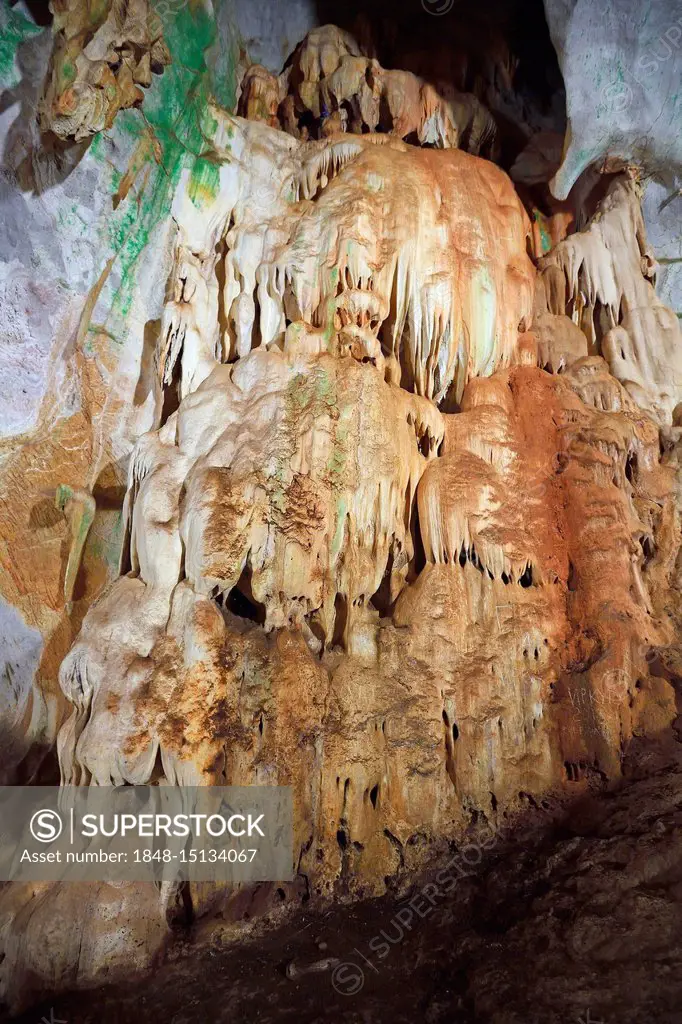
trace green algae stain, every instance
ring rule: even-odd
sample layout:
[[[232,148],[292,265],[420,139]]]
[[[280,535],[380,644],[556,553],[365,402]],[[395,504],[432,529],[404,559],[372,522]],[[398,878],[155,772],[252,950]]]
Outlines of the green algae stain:
[[[542,254],[547,253],[552,247],[552,241],[549,233],[547,229],[547,222],[545,216],[537,208],[533,210],[533,218],[538,227],[541,242]]]
[[[70,60],[65,60],[61,67],[61,73],[64,84],[71,84],[76,78],[77,70],[74,64]]]
[[[173,60],[146,93],[142,113],[135,110],[121,111],[114,128],[137,142],[152,133],[154,141],[155,156],[150,152],[146,168],[140,170],[136,182],[146,181],[143,190],[132,189],[115,213],[109,226],[110,242],[119,257],[120,284],[112,304],[112,334],[124,339],[127,320],[143,269],[140,258],[154,231],[168,217],[174,193],[184,168],[190,170],[190,197],[197,207],[214,199],[219,189],[219,165],[207,158],[219,123],[209,112],[209,103],[215,98],[226,107],[234,107],[236,93],[236,49],[228,46],[220,50],[222,64],[215,75],[206,63],[206,54],[216,42],[216,23],[204,6],[185,4],[179,9],[164,16],[162,29]]]
[[[21,72],[17,61],[18,49],[23,42],[46,30],[34,24],[21,13],[10,8],[5,0],[0,0],[0,90],[10,89],[18,85],[21,79]]]

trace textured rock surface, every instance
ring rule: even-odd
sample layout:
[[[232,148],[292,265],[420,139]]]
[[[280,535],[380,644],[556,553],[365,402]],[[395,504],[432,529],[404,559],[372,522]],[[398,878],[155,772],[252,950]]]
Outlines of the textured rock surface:
[[[50,777],[56,743],[62,780],[82,785],[140,783],[288,783],[294,790],[295,881],[282,887],[11,886],[0,893],[2,995],[14,1008],[41,994],[119,979],[151,965],[179,925],[222,919],[227,935],[286,900],[376,897],[414,875],[437,852],[485,823],[493,828],[618,782],[631,741],[671,735],[679,661],[682,428],[679,409],[679,326],[653,290],[654,262],[642,221],[636,172],[585,173],[565,204],[547,197],[556,160],[551,147],[519,141],[511,155],[520,194],[500,167],[462,150],[481,149],[470,121],[463,132],[421,74],[385,69],[349,33],[324,25],[297,46],[283,78],[242,56],[241,118],[232,115],[238,49],[229,7],[183,6],[163,20],[171,61],[145,92],[143,111],[124,108],[94,140],[46,145],[33,118],[51,39],[13,14],[16,46],[8,63],[7,158],[2,320],[9,338],[0,386],[22,398],[3,411],[2,599],[6,781]],[[474,123],[484,96],[499,113],[513,80],[515,58],[492,45],[487,85],[476,82]],[[465,66],[450,79],[460,97],[471,79]]]
[[[47,82],[39,107],[39,123],[42,130],[54,133],[59,139],[79,141],[111,126],[118,111],[142,103],[143,90],[151,84],[153,73],[160,74],[171,59],[163,37],[161,22],[149,5],[149,0],[114,0],[91,7],[84,5],[78,0],[56,0],[53,6],[55,39]]]
[[[682,210],[680,195],[682,156],[679,127],[682,122],[682,96],[679,85],[682,75],[682,11],[669,0],[596,0],[544,0],[547,19],[566,83],[568,123],[563,158],[552,185],[555,195],[566,197],[583,171],[591,164],[615,169],[620,165],[637,164],[655,179],[648,186],[643,208],[649,239],[661,263],[656,288],[663,302],[679,314],[682,307],[682,280],[679,269]]]
[[[7,782],[31,778],[51,750],[66,707],[56,681],[58,668],[94,595],[117,573],[121,543],[121,508],[131,447],[139,435],[153,426],[158,395],[151,360],[172,256],[171,211],[173,193],[184,167],[200,183],[208,170],[201,158],[201,123],[209,90],[230,104],[236,86],[230,24],[219,10],[176,5],[164,25],[165,38],[175,54],[182,46],[182,64],[169,65],[145,92],[144,110],[121,110],[110,130],[78,143],[55,142],[39,132],[37,115],[53,43],[51,28],[39,29],[23,12],[3,6],[2,110],[3,168],[0,180],[0,202],[3,230],[0,235],[0,326],[4,340],[0,352],[0,598],[10,606],[11,629],[0,631],[0,685],[9,704],[21,693],[20,707],[4,725],[10,747],[2,768]],[[71,596],[64,584],[73,540],[67,518],[54,504],[59,485],[83,490],[95,498],[96,512],[77,567],[71,558]],[[210,48],[221,37],[220,52]],[[15,653],[31,649],[31,658]]]
[[[239,113],[283,129],[298,138],[315,138],[343,130],[358,134],[380,131],[421,144],[444,148],[461,147],[471,153],[492,157],[497,149],[497,126],[491,114],[474,94],[455,89],[451,83],[422,78],[409,71],[384,69],[375,58],[366,56],[352,36],[333,25],[326,25],[311,31],[295,50],[279,77],[258,65],[248,68],[242,83]]]
[[[662,301],[676,312],[678,319],[682,319],[682,192],[673,192],[652,180],[648,185],[643,199],[642,210],[650,243],[656,255],[657,263],[656,289]]]
[[[271,70],[279,69],[297,44],[318,22],[318,5],[312,0],[269,0],[268,4],[256,5],[247,0],[232,0],[231,15],[251,60]]]
[[[511,835],[473,837],[451,858],[433,861],[420,883],[355,908],[333,906],[247,938],[248,923],[243,923],[238,952],[220,926],[188,938],[180,958],[172,958],[143,983],[50,1002],[43,1008],[76,1024],[95,1020],[115,1024],[143,1012],[185,1024],[200,1020],[227,1022],[237,1017],[265,1022],[333,1020],[381,1024],[388,1019],[410,1024],[414,1021],[507,1024],[564,1024],[579,1021],[680,1024],[682,941],[679,909],[682,809],[682,775],[678,756],[662,757],[643,746],[636,757],[640,764],[621,791],[586,798],[559,826],[548,823],[559,809],[541,813],[547,823],[530,828],[520,823]],[[272,912],[273,924],[287,914],[281,907]],[[35,1024],[35,1012],[21,1019],[20,1024]]]
[[[679,126],[682,119],[682,95],[679,89],[682,67],[682,13],[670,0],[546,0],[545,5],[550,32],[560,61],[566,87],[568,128],[563,163],[552,184],[556,195],[565,198],[582,172],[592,163],[619,160],[643,165],[670,188],[679,188],[682,154]]]
[[[585,229],[560,241],[540,262],[540,273],[547,310],[555,314],[570,314],[585,334],[591,352],[600,351],[609,363],[610,372],[621,381],[637,403],[661,422],[669,422],[682,394],[682,332],[675,313],[661,302],[654,290],[655,260],[647,241],[636,185],[628,177],[616,175]]]

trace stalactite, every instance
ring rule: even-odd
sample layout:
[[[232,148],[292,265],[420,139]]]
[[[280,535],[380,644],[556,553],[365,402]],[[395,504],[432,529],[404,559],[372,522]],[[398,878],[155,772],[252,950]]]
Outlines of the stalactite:
[[[682,395],[681,333],[676,317],[657,297],[652,284],[655,262],[646,241],[636,184],[630,176],[615,177],[586,229],[567,237],[540,261],[541,282],[544,286],[546,308],[553,314],[569,314],[587,338],[591,354],[601,354],[607,361],[613,376],[622,381],[637,403],[662,422],[668,422]]]

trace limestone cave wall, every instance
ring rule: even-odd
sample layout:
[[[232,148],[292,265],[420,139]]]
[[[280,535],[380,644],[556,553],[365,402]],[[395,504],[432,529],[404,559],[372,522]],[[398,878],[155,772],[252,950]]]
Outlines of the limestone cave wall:
[[[279,904],[378,896],[443,845],[617,783],[631,741],[671,733],[678,660],[682,363],[679,309],[679,98],[668,86],[680,66],[670,8],[660,1],[633,51],[633,12],[614,2],[537,5],[526,37],[492,4],[483,8],[488,32],[461,9],[450,24],[422,2],[413,39],[400,32],[407,5],[397,4],[392,34],[381,3],[358,16],[352,5],[331,25],[325,5],[273,3],[261,25],[247,3],[110,0],[96,9],[77,0],[53,0],[48,26],[24,3],[0,7],[3,159],[0,316],[2,780],[6,784],[287,784],[294,790],[295,882],[234,889],[209,886],[10,885],[0,892],[2,996],[11,1004],[149,967],[179,920],[258,918]],[[640,101],[617,67],[641,60],[660,36],[671,45]],[[586,68],[596,48],[611,52],[592,83]],[[657,113],[644,146],[639,121]]]

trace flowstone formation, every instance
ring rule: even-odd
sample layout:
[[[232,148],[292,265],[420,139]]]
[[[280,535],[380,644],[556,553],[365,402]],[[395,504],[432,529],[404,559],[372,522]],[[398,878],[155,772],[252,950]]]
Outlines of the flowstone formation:
[[[170,61],[170,54],[163,38],[161,23],[147,0],[106,0],[102,3],[84,4],[77,0],[53,0],[55,41],[48,78],[39,108],[39,121],[42,131],[50,131],[62,141],[79,141],[111,126],[118,111],[142,103],[143,90],[152,83],[152,74],[160,74]]]
[[[384,69],[375,57],[366,56],[351,35],[331,24],[311,31],[293,53],[278,77],[256,63],[247,69],[242,84],[239,111],[243,116],[281,128],[297,138],[308,139],[343,131],[359,134],[382,131],[418,144],[446,148],[458,147],[493,159],[497,151],[497,125],[490,112],[475,94],[459,90],[446,80],[432,82],[409,71]]]
[[[675,663],[680,542],[680,333],[674,315],[656,298],[635,173],[621,170],[558,209],[546,247],[507,174],[479,153],[493,154],[495,134],[478,99],[442,94],[411,73],[386,70],[348,34],[327,25],[308,34],[279,78],[256,64],[246,70],[237,117],[212,103],[201,125],[201,174],[184,166],[174,187],[165,301],[147,354],[152,428],[139,433],[128,462],[120,572],[89,610],[59,673],[69,710],[57,743],[63,784],[290,785],[294,795],[294,882],[228,889],[210,885],[15,885],[1,896],[4,996],[15,1005],[31,994],[112,979],[149,965],[178,922],[216,917],[235,929],[288,900],[374,896],[417,869],[439,848],[617,781],[630,740],[668,731],[676,711],[668,664]],[[72,599],[78,562],[95,512],[92,496],[76,487],[59,491],[70,527],[64,597]]]
[[[569,315],[581,329],[592,351],[599,350],[608,363],[611,374],[621,381],[640,407],[647,410],[660,423],[669,422],[680,398],[682,383],[682,353],[680,349],[680,329],[676,315],[659,300],[654,289],[657,262],[647,242],[636,182],[628,176],[614,175],[585,229],[564,239],[539,261],[540,281],[540,300],[552,314]]]

